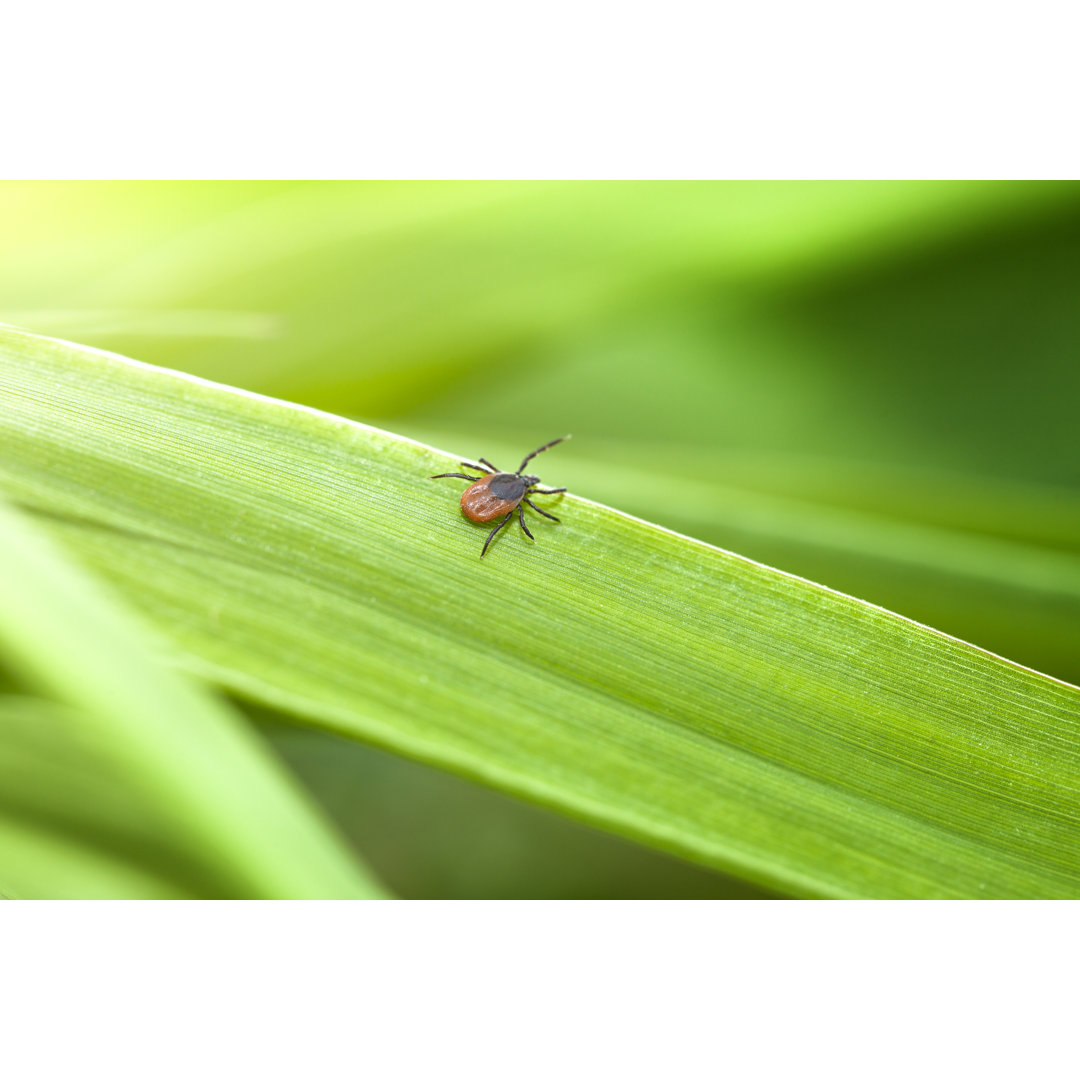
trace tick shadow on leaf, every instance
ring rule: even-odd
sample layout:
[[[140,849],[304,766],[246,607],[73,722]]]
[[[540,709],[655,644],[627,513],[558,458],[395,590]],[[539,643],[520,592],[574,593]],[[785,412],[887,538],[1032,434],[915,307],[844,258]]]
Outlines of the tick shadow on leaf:
[[[539,476],[523,473],[525,466],[536,456],[571,437],[566,436],[544,444],[526,456],[515,473],[503,472],[485,458],[479,458],[479,464],[463,461],[461,467],[481,472],[483,476],[474,476],[464,473],[438,474],[430,478],[460,478],[472,482],[461,495],[461,508],[466,517],[477,523],[487,523],[502,518],[488,534],[481,552],[481,559],[496,535],[511,519],[517,513],[521,529],[529,539],[536,541],[525,522],[523,503],[544,517],[556,522],[561,520],[530,501],[530,495],[553,495],[565,492],[566,488],[541,488]]]

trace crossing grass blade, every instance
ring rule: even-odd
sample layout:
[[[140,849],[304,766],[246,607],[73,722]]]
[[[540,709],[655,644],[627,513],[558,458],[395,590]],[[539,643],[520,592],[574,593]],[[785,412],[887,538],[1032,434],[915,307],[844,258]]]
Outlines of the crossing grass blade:
[[[0,763],[0,895],[8,897],[361,897],[382,895],[378,887],[361,869],[234,712],[184,677],[161,666],[146,648],[144,631],[79,570],[69,565],[42,535],[0,501]]]
[[[455,457],[377,429],[20,331],[0,334],[0,491],[31,513],[75,557],[122,592],[170,643],[172,662],[236,694],[288,715],[443,767],[649,844],[797,896],[1080,896],[1080,690],[867,604],[576,497],[557,502],[561,525],[538,522],[535,545],[508,531],[479,562],[484,530],[460,517],[454,483],[427,478],[456,468]],[[559,482],[559,455],[573,454],[571,444],[544,456],[543,479]]]

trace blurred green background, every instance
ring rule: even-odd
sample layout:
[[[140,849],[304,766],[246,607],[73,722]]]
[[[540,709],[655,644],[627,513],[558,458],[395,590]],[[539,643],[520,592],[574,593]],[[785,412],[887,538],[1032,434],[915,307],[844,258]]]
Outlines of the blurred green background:
[[[575,440],[544,460],[545,481],[866,599],[1060,678],[1080,683],[1080,185],[1062,183],[124,183],[0,183],[0,320],[361,419],[465,455],[515,462],[538,443],[572,431]],[[260,727],[391,887],[405,896],[762,896],[747,886],[609,837],[430,769],[258,714]],[[524,578],[521,602],[545,583]]]

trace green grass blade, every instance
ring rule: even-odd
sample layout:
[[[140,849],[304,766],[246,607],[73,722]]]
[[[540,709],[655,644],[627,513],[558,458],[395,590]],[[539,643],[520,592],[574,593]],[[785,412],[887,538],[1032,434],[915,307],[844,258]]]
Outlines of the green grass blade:
[[[69,550],[121,589],[172,642],[177,662],[254,701],[455,771],[670,851],[802,896],[1080,896],[1080,691],[878,608],[577,498],[561,500],[562,525],[538,523],[536,546],[508,531],[482,563],[477,558],[485,530],[460,518],[455,484],[426,479],[455,465],[448,455],[368,427],[19,331],[0,335],[0,490],[36,513]],[[555,483],[572,444],[544,456],[542,474]]]
[[[1040,489],[1031,485],[980,484],[971,478],[863,465],[857,472],[840,460],[817,463],[782,458],[771,463],[665,444],[581,441],[561,470],[560,482],[574,491],[652,521],[864,598],[1031,666],[1074,683],[1080,673],[1080,497],[1065,489]],[[461,428],[411,424],[405,433],[433,445],[461,445],[469,440]],[[517,445],[507,436],[484,438],[493,458],[513,456]]]
[[[41,534],[0,502],[0,667],[8,692],[0,694],[0,893],[10,896],[141,896],[358,897],[379,894],[238,716],[187,679],[161,666],[147,651],[144,632],[101,593],[96,583],[61,558]]]

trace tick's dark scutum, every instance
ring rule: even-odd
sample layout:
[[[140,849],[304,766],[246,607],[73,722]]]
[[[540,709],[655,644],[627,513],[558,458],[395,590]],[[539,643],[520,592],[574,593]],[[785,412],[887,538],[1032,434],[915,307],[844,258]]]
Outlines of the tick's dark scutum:
[[[521,501],[527,486],[523,478],[514,474],[500,473],[490,478],[488,484],[489,491],[497,498],[515,504]]]

